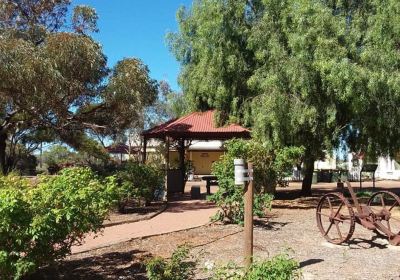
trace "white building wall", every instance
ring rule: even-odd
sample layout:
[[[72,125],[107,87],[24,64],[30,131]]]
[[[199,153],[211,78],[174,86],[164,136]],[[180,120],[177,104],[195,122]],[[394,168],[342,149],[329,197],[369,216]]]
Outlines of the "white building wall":
[[[393,159],[389,157],[380,157],[378,160],[378,166],[376,174],[377,179],[378,178],[384,179],[399,180],[400,178],[400,165]]]
[[[377,169],[375,174],[376,178],[383,179],[396,180],[400,180],[400,165],[393,159],[387,156],[388,157],[379,157],[377,161],[378,165]],[[351,176],[355,179],[359,179],[359,175],[361,168],[363,164],[363,160],[353,160],[353,155],[348,153],[348,169]]]
[[[337,165],[336,164],[336,159],[329,156],[327,156],[325,160],[319,160],[314,163],[314,169],[318,170],[322,169],[323,170],[331,170],[336,169]]]

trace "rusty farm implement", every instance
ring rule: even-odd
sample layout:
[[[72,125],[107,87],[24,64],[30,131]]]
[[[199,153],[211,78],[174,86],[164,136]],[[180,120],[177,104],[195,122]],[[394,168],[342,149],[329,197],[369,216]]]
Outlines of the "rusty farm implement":
[[[354,231],[356,222],[357,223],[370,230],[376,231],[387,236],[390,244],[395,245],[400,245],[400,198],[394,193],[387,191],[380,191],[373,193],[366,204],[360,203],[350,183],[346,182],[347,187],[349,191],[353,205],[350,202],[343,194],[334,192],[324,195],[320,200],[317,207],[316,215],[318,228],[326,240],[334,244],[341,244],[349,241]]]

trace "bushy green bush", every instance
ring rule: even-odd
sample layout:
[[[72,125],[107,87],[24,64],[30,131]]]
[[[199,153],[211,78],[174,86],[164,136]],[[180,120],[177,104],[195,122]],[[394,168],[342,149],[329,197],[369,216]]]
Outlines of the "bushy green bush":
[[[243,188],[234,184],[234,176],[233,159],[228,156],[223,156],[222,160],[213,164],[213,174],[218,177],[218,183],[219,187],[218,191],[209,197],[209,200],[215,202],[217,206],[221,208],[213,219],[217,220],[226,221],[232,223],[242,224],[244,219],[244,205]],[[270,209],[273,199],[273,195],[263,192],[256,192],[254,196],[253,213],[259,217],[263,217],[266,209]]]
[[[97,232],[102,228],[102,224],[117,197],[115,178],[111,177],[101,180],[89,168],[72,168],[62,170],[58,176],[48,176],[41,177],[40,182],[34,187],[29,185],[26,181],[13,176],[4,177],[0,178],[0,279],[18,279],[28,273],[32,272],[40,266],[64,257],[71,251],[71,246],[78,244],[82,241],[85,234],[89,232]]]
[[[135,162],[127,162],[117,174],[118,179],[121,187],[121,197],[120,208],[124,207],[124,202],[130,199],[135,199],[140,203],[143,199],[147,206],[154,198],[155,191],[163,189],[164,179],[164,173],[161,169],[156,167],[157,166],[143,164]]]
[[[254,210],[254,214],[258,216],[263,216],[266,209],[271,207],[273,196],[278,178],[283,175],[285,171],[291,168],[299,159],[303,151],[302,148],[293,147],[275,150],[264,144],[254,140],[250,141],[236,139],[225,142],[226,152],[221,159],[213,164],[213,174],[218,177],[219,188],[217,192],[208,198],[217,204],[221,209],[215,217],[217,220],[226,220],[233,223],[242,223],[244,215],[243,188],[234,185],[234,166],[233,162],[235,158],[241,158],[253,162],[255,191]]]
[[[280,254],[268,260],[262,261],[257,261],[253,263],[248,271],[246,271],[242,268],[240,268],[233,264],[229,264],[226,266],[218,268],[215,271],[212,278],[214,280],[287,280],[300,279],[301,275],[298,262],[289,257],[287,254]]]
[[[189,248],[186,246],[179,246],[173,253],[171,259],[168,260],[160,257],[156,257],[150,260],[146,265],[147,277],[151,280],[186,280],[193,276],[193,270],[196,264],[187,260],[189,256]]]

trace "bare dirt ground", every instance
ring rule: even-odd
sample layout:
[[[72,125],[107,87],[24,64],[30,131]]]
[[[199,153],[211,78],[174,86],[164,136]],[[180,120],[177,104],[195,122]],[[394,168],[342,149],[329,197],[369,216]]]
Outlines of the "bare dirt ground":
[[[332,245],[324,240],[317,228],[315,214],[315,207],[321,194],[329,191],[336,190],[334,184],[319,184],[314,188],[316,195],[308,198],[295,198],[299,189],[299,184],[292,184],[288,189],[279,190],[277,195],[278,199],[274,201],[274,208],[266,221],[260,221],[256,224],[254,232],[254,247],[255,257],[261,259],[271,257],[283,251],[287,250],[293,258],[299,261],[304,280],[313,280],[335,279],[342,280],[377,279],[377,280],[400,279],[400,247],[390,246],[385,238],[357,225],[350,243],[343,246]],[[30,280],[43,279],[63,279],[67,280],[78,279],[146,279],[144,263],[152,256],[170,257],[173,251],[181,244],[188,244],[192,246],[192,254],[198,261],[196,279],[207,279],[208,273],[204,268],[204,263],[211,260],[217,264],[225,264],[231,260],[241,265],[243,246],[243,234],[241,226],[231,225],[212,224],[198,228],[156,236],[141,238],[104,248],[70,256],[65,260],[56,265],[45,268],[29,278]],[[378,182],[378,187],[387,188],[399,194],[400,182]],[[368,181],[364,187],[368,188]]]
[[[255,254],[256,258],[268,258],[288,249],[292,257],[299,261],[305,279],[400,279],[400,248],[389,246],[386,241],[372,232],[357,226],[351,242],[345,246],[335,246],[324,241],[316,226],[314,210],[277,209],[273,211],[268,223],[259,223],[255,228],[254,239]],[[229,260],[240,263],[242,259],[243,233],[241,227],[233,225],[220,225],[216,224],[189,230],[141,239],[137,239],[110,247],[92,251],[88,253],[73,255],[58,265],[43,270],[30,279],[145,279],[143,262],[151,256],[158,256],[169,257],[173,251],[178,245],[187,243],[193,246],[192,254],[198,258],[198,266],[197,277],[206,279],[207,274],[203,270],[204,264],[208,259],[218,264],[226,264]]]

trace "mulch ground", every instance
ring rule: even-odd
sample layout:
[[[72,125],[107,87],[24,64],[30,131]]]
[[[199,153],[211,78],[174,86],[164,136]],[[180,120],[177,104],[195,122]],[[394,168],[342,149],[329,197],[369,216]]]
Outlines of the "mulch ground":
[[[256,224],[254,232],[254,248],[256,257],[261,259],[271,257],[285,250],[300,263],[304,279],[396,279],[400,279],[400,269],[399,264],[400,247],[393,247],[388,245],[386,240],[367,230],[357,225],[351,243],[345,246],[335,246],[325,242],[317,228],[315,218],[315,209],[276,209],[271,212],[268,221],[260,221]],[[226,264],[229,260],[240,264],[242,260],[243,238],[242,228],[235,225],[212,224],[194,229],[141,239],[137,239],[109,247],[71,256],[57,265],[46,268],[28,279],[88,279],[146,279],[144,264],[151,256],[158,256],[169,257],[178,245],[187,244],[192,246],[191,252],[198,262],[198,266],[196,275],[197,279],[207,279],[207,273],[204,269],[204,263],[210,260],[218,264]]]

